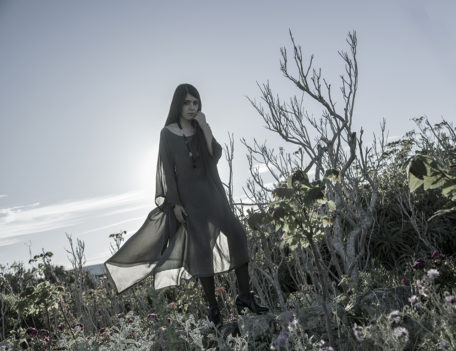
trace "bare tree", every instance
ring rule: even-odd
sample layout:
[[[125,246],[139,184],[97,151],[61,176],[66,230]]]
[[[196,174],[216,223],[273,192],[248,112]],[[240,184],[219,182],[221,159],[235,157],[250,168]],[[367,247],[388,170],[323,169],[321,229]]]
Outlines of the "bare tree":
[[[291,174],[290,165],[308,172],[314,170],[316,179],[329,172],[334,175],[333,181],[324,178],[327,198],[335,203],[333,227],[328,227],[325,238],[332,257],[331,262],[341,275],[346,275],[358,282],[359,263],[364,254],[366,240],[374,220],[374,212],[378,196],[378,172],[381,160],[378,156],[382,153],[385,141],[383,122],[381,140],[374,139],[373,146],[367,148],[363,144],[363,128],[356,134],[352,125],[358,82],[358,67],[356,55],[357,43],[356,31],[348,34],[349,53],[342,51],[337,51],[345,64],[345,73],[340,75],[341,85],[340,89],[343,105],[341,109],[337,108],[331,85],[322,75],[322,70],[313,68],[313,54],[306,66],[303,61],[302,48],[297,45],[290,30],[296,74],[291,73],[289,69],[287,51],[285,47],[281,48],[280,68],[285,77],[299,90],[301,97],[293,96],[287,103],[273,93],[269,83],[259,85],[262,101],[266,106],[249,98],[250,102],[266,123],[266,128],[278,134],[287,142],[300,147],[293,155],[284,156],[282,149],[278,157],[264,145],[249,146],[243,138],[242,142],[250,152],[248,157],[252,179],[248,184],[248,197],[253,203],[269,201],[271,190],[265,187],[260,176],[252,166],[252,159],[264,164],[278,183]],[[314,118],[303,105],[303,96],[307,96],[322,107],[323,111],[320,118]]]

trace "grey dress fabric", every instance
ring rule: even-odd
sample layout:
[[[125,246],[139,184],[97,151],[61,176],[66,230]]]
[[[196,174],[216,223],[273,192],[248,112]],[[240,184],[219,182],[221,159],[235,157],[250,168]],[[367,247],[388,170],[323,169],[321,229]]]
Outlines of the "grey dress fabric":
[[[180,285],[183,279],[208,276],[231,270],[249,261],[246,233],[244,227],[232,212],[217,170],[217,164],[223,149],[213,136],[212,143],[213,156],[208,153],[208,168],[203,167],[201,158],[197,158],[197,167],[193,169],[183,137],[175,134],[166,128],[161,129],[156,176],[156,189],[155,202],[157,206],[148,215],[145,221],[136,233],[132,235],[116,253],[104,263],[109,276],[115,284],[118,294],[152,274],[155,290],[174,285]],[[187,213],[186,224],[180,225],[171,207],[176,204],[182,205]],[[195,134],[187,138],[192,151],[197,149]]]

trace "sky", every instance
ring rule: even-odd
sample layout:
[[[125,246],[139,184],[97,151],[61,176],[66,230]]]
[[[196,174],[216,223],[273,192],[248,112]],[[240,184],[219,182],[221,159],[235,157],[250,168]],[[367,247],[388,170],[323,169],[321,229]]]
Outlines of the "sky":
[[[456,25],[454,19],[456,5],[454,1],[395,0],[373,1],[362,0],[330,1],[202,1],[36,0],[0,0],[0,266],[22,261],[27,267],[30,256],[46,251],[53,251],[52,263],[70,268],[68,235],[84,242],[86,265],[101,263],[111,256],[109,234],[127,231],[127,239],[137,231],[155,205],[155,172],[160,131],[164,125],[175,86],[185,82],[193,84],[200,92],[204,113],[214,135],[223,147],[229,144],[229,135],[234,135],[234,198],[246,201],[243,190],[250,175],[243,138],[251,145],[256,141],[291,152],[297,149],[266,128],[266,123],[246,98],[260,100],[259,84],[269,81],[274,92],[285,99],[299,93],[280,72],[281,46],[291,50],[290,29],[301,48],[306,61],[314,53],[314,63],[334,87],[339,86],[344,67],[337,50],[348,50],[347,34],[356,29],[358,41],[357,55],[359,70],[358,94],[354,112],[355,129],[363,128],[367,137],[378,132],[383,117],[390,137],[398,137],[415,126],[411,118],[426,115],[431,122],[454,121],[456,68]],[[222,180],[228,182],[229,170],[225,149],[217,167]],[[322,113],[309,102],[310,112],[317,116]],[[263,171],[265,182],[272,185],[272,177]]]

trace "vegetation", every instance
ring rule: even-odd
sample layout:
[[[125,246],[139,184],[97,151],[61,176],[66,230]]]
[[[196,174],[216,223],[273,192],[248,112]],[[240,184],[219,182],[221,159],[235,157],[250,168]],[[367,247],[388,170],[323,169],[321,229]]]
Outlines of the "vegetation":
[[[380,136],[369,146],[364,145],[362,130],[353,131],[352,122],[357,86],[356,33],[349,33],[350,54],[339,52],[345,64],[346,74],[341,76],[342,110],[337,110],[330,84],[312,67],[313,55],[306,69],[303,64],[301,48],[296,45],[290,33],[298,76],[289,73],[286,49],[282,49],[282,71],[303,96],[310,97],[324,109],[321,118],[316,119],[303,109],[301,100],[294,96],[287,104],[275,97],[268,83],[260,87],[266,108],[254,101],[250,100],[270,129],[299,147],[292,155],[286,155],[281,148],[278,156],[264,145],[247,146],[251,175],[245,191],[251,201],[247,204],[233,202],[231,184],[227,185],[230,202],[248,230],[251,282],[261,302],[271,307],[271,313],[263,316],[237,315],[234,300],[237,290],[234,271],[216,277],[216,293],[226,325],[219,331],[206,318],[204,297],[198,282],[192,279],[180,286],[154,291],[150,277],[118,296],[107,278],[94,279],[83,270],[84,244],[78,240],[76,248],[69,236],[72,271],[51,264],[52,252],[44,252],[31,259],[32,269],[25,270],[22,262],[0,267],[1,350],[21,349],[42,350],[337,350],[456,350],[456,293],[455,236],[456,212],[456,136],[454,127],[446,121],[433,125],[424,117],[414,119],[417,127],[399,139],[388,143],[383,122]],[[266,187],[253,161],[265,164],[276,181],[273,188]],[[110,235],[115,241],[114,251],[119,248],[125,232]],[[231,168],[233,145],[227,150],[227,159]],[[244,206],[250,206],[247,217],[243,215]]]

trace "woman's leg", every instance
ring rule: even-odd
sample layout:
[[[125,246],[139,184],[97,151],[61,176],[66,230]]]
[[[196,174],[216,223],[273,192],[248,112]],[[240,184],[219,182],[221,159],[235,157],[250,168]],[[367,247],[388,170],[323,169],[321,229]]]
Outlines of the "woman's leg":
[[[246,262],[246,263],[242,265],[235,269],[236,275],[237,277],[240,294],[240,295],[244,296],[248,295],[250,291],[249,280],[248,266],[248,262]]]
[[[200,280],[203,287],[204,292],[206,299],[211,306],[217,305],[217,302],[215,296],[215,287],[214,276],[209,276],[211,277],[199,277]]]

